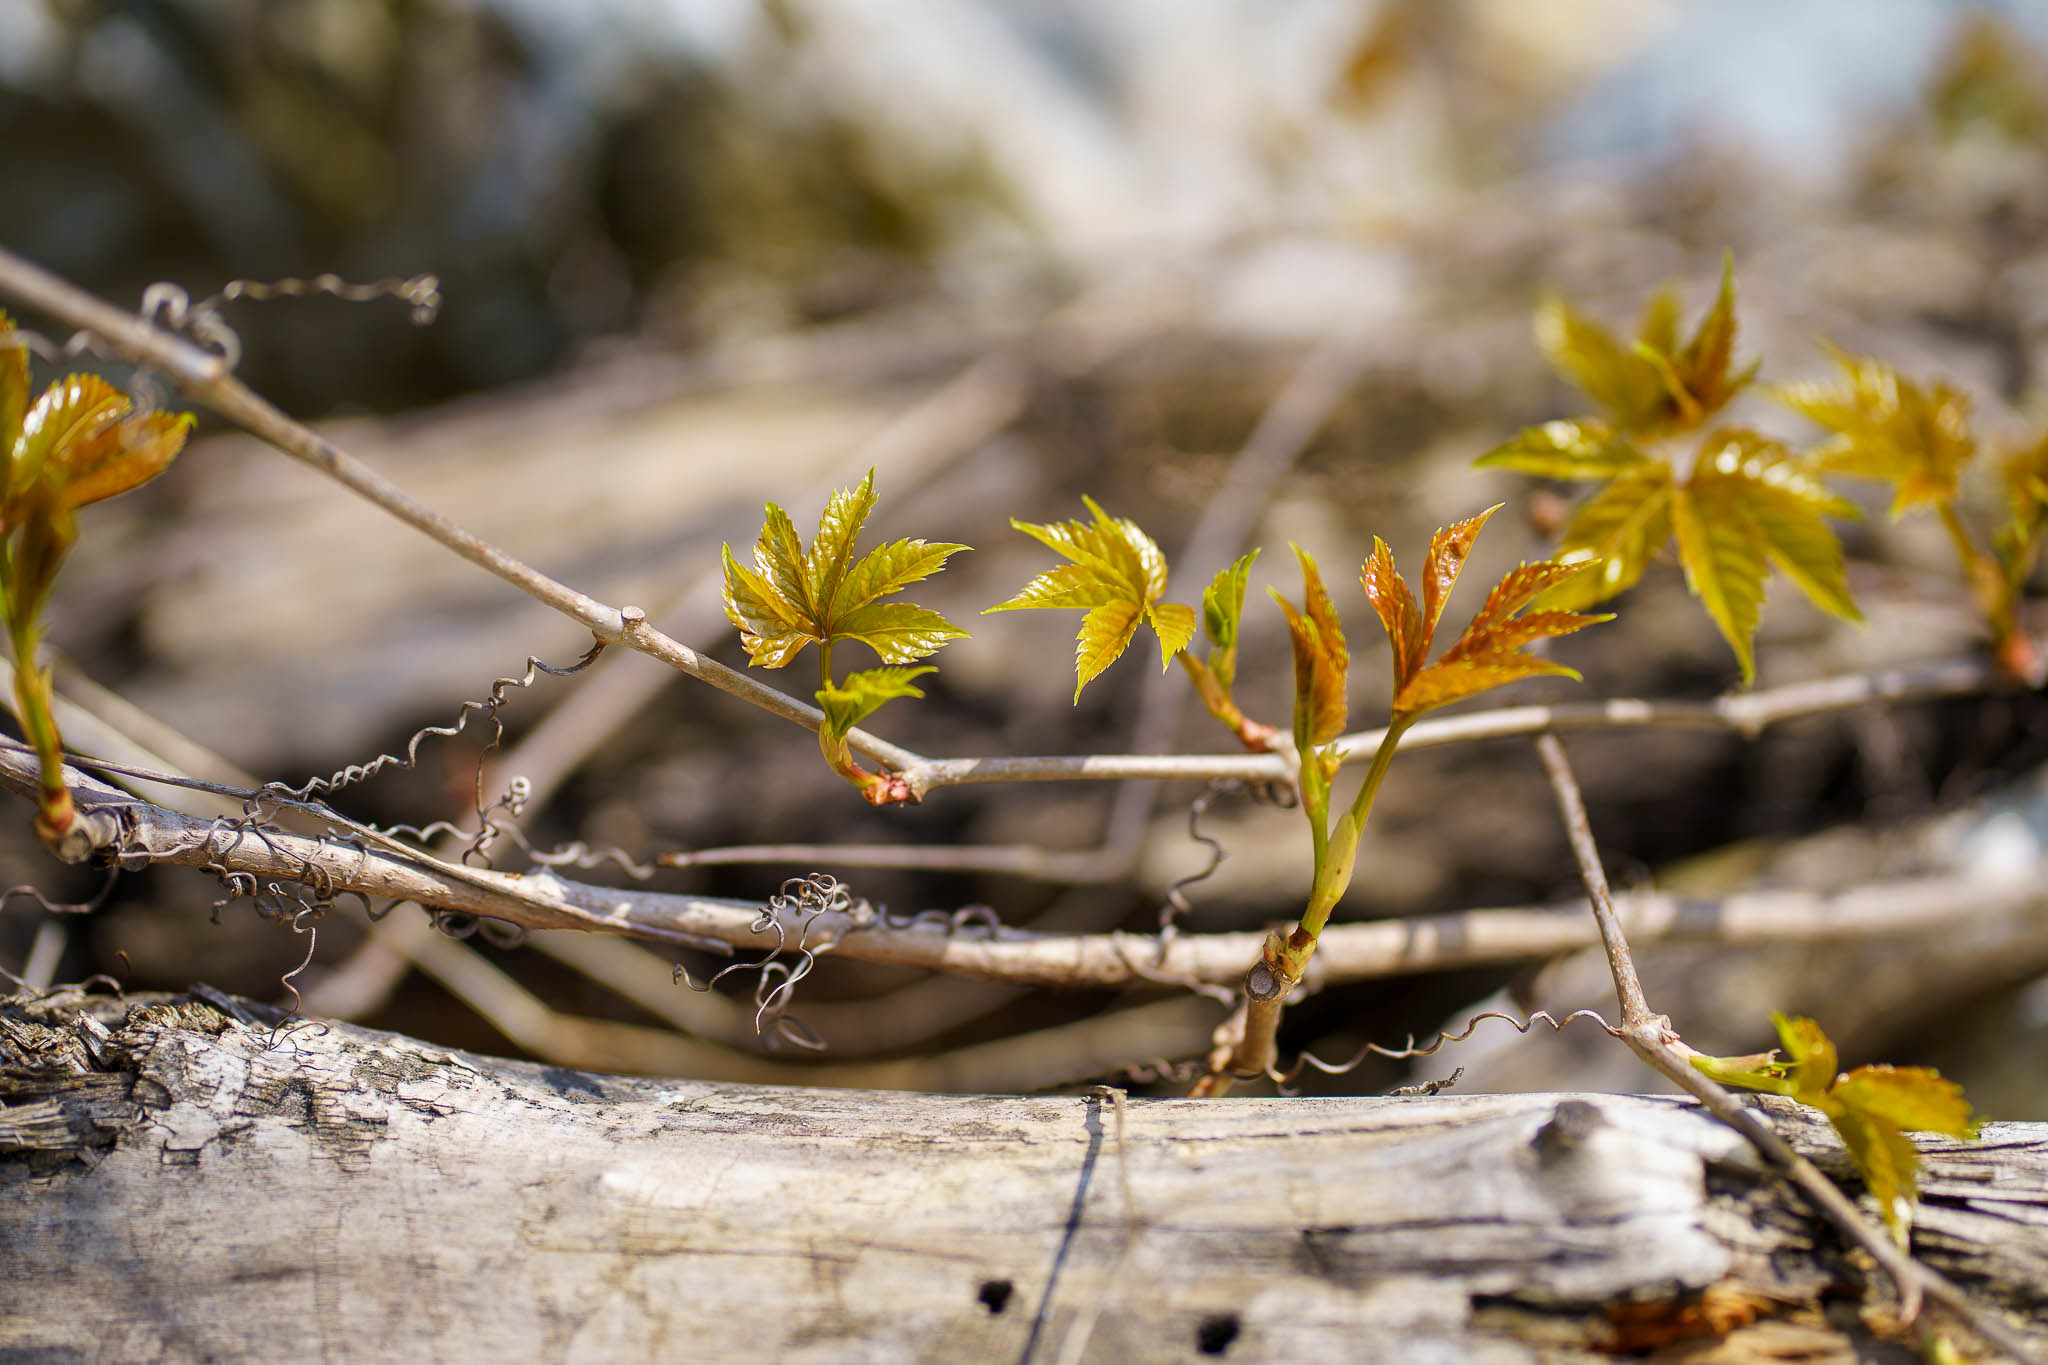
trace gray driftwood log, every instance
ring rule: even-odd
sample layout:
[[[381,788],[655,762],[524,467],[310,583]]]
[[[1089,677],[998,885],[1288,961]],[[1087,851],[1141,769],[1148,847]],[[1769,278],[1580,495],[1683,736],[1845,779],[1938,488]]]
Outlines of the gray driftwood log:
[[[0,1354],[6,1360],[545,1359],[1156,1361],[1170,1360],[1578,1361],[1636,1352],[1683,1360],[1913,1360],[1886,1312],[1887,1295],[1730,1132],[1677,1101],[1603,1096],[1476,1095],[1405,1099],[1154,1101],[1090,1097],[963,1097],[778,1089],[591,1075],[477,1057],[348,1026],[260,1021],[235,1002],[67,996],[0,1004]],[[2048,1345],[2048,1125],[1992,1125],[1980,1146],[1933,1140],[1917,1249]],[[1772,1104],[1802,1148],[1839,1167],[1826,1127]]]

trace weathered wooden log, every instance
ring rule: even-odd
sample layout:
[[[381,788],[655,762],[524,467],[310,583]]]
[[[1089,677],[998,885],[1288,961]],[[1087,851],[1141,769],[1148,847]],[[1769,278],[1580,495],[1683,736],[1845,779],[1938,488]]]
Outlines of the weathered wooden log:
[[[355,1027],[275,1020],[226,998],[72,996],[0,1006],[0,1358],[46,1360],[436,1359],[1095,1360],[1587,1361],[1657,1349],[1691,1360],[1879,1360],[1907,1337],[1887,1314],[1888,1292],[1732,1133],[1677,1100],[1588,1095],[1197,1101],[873,1094],[603,1076],[486,1059]],[[1992,1124],[1979,1145],[1930,1140],[1916,1250],[2048,1346],[2048,1125]],[[1830,1131],[1785,1103],[1762,1101],[1801,1149],[1846,1172]]]

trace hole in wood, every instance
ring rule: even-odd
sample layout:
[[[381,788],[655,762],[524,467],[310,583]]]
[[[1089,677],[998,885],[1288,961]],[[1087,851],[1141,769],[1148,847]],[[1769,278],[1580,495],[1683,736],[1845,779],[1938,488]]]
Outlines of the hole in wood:
[[[1013,1283],[1006,1279],[987,1280],[980,1285],[977,1297],[979,1302],[987,1308],[991,1315],[999,1314],[1004,1311],[1014,1291]]]
[[[1236,1314],[1227,1313],[1212,1315],[1204,1318],[1198,1327],[1196,1341],[1201,1354],[1215,1356],[1223,1355],[1238,1336],[1240,1328],[1239,1320]]]

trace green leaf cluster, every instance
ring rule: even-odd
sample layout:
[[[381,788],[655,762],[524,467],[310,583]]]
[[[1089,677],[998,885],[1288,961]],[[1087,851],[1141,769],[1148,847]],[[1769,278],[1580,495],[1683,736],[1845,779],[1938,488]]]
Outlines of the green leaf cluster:
[[[1260,553],[1256,548],[1217,574],[1204,592],[1200,616],[1203,634],[1210,646],[1206,658],[1198,659],[1187,648],[1177,654],[1206,708],[1252,752],[1267,752],[1278,735],[1272,728],[1247,717],[1234,697],[1239,638],[1249,574]]]
[[[857,539],[876,503],[872,467],[857,487],[831,494],[809,547],[804,546],[788,513],[770,501],[750,568],[737,561],[729,544],[723,547],[724,605],[753,663],[766,667],[784,667],[809,644],[819,644],[820,689],[814,694],[824,714],[818,741],[829,764],[875,803],[910,799],[885,777],[862,770],[852,757],[847,739],[854,727],[891,699],[923,696],[914,679],[936,671],[932,666],[907,667],[967,633],[930,608],[883,600],[940,571],[964,545],[901,538],[854,558]],[[831,660],[833,646],[842,641],[866,644],[887,666],[834,678]]]
[[[841,640],[866,644],[887,664],[911,664],[968,633],[926,607],[881,601],[938,572],[964,545],[905,539],[879,546],[855,562],[855,542],[875,504],[872,468],[856,488],[832,493],[811,544],[806,550],[788,513],[770,501],[750,569],[737,561],[729,544],[723,546],[724,604],[754,665],[781,668],[812,642],[828,647]]]
[[[1163,670],[1189,644],[1197,625],[1193,608],[1160,600],[1166,588],[1167,564],[1157,544],[1131,520],[1112,517],[1090,498],[1083,498],[1093,520],[1035,524],[1012,519],[1011,526],[1041,542],[1068,562],[1038,575],[1019,593],[983,613],[1025,609],[1080,609],[1086,613],[1077,637],[1075,702],[1086,685],[1125,652],[1141,624],[1151,626],[1159,642]]]
[[[1780,572],[1825,611],[1850,620],[1862,619],[1847,588],[1840,541],[1826,519],[1854,517],[1854,506],[1830,492],[1820,476],[1830,468],[1818,452],[1796,455],[1781,443],[1743,427],[1705,429],[1683,463],[1657,446],[1702,429],[1755,376],[1757,364],[1731,369],[1737,330],[1732,262],[1724,258],[1721,290],[1689,340],[1677,345],[1677,295],[1667,287],[1652,298],[1634,346],[1625,348],[1606,331],[1553,297],[1538,312],[1538,335],[1554,365],[1604,408],[1603,416],[1531,426],[1478,460],[1479,465],[1602,485],[1575,511],[1554,557],[1559,563],[1586,567],[1586,573],[1546,590],[1537,604],[1546,609],[1581,610],[1632,588],[1664,546],[1674,543],[1688,583],[1734,652],[1746,683],[1756,674],[1752,644],[1769,575]]]
[[[1788,1096],[1823,1113],[1841,1138],[1900,1247],[1907,1246],[1921,1160],[1908,1131],[1932,1131],[1959,1138],[1975,1138],[1978,1127],[1960,1087],[1931,1068],[1866,1065],[1838,1075],[1837,1048],[1813,1019],[1773,1014],[1783,1051],[1731,1058],[1694,1057],[1691,1062],[1700,1071],[1721,1083]]]

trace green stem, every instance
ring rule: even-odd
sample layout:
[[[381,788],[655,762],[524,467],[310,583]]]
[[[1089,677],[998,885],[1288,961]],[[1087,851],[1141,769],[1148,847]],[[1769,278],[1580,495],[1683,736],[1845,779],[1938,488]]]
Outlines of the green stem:
[[[37,665],[40,633],[35,622],[15,610],[0,608],[6,619],[6,628],[15,663],[14,690],[17,710],[24,734],[37,756],[40,775],[37,830],[46,839],[60,835],[71,825],[74,804],[62,777],[63,755],[61,737],[53,715],[54,699],[50,671]]]
[[[1326,811],[1318,810],[1311,815],[1311,831],[1316,834],[1316,877],[1310,900],[1296,928],[1283,940],[1269,942],[1268,963],[1290,983],[1300,979],[1332,912],[1351,882],[1360,835],[1404,733],[1417,717],[1396,715],[1388,727],[1356,796],[1333,830],[1321,833]],[[1304,764],[1316,761],[1312,755],[1303,758]]]

